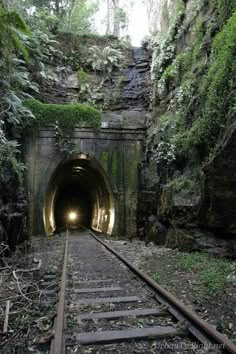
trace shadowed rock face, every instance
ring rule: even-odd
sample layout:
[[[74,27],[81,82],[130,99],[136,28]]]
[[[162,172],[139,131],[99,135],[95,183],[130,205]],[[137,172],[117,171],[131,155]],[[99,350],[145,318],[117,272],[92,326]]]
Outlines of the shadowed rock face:
[[[130,63],[123,73],[126,78],[125,84],[121,92],[120,99],[121,109],[127,109],[138,108],[143,109],[148,108],[150,103],[150,99],[149,94],[150,88],[148,84],[149,79],[150,59],[150,52],[143,48],[136,48],[132,50],[133,59],[133,63]]]
[[[27,209],[27,205],[26,198],[23,188],[19,186],[19,184],[16,177],[12,171],[7,171],[5,170],[1,177],[0,186],[0,242],[5,242],[9,245],[11,250],[14,250],[16,245],[21,243],[28,239]]]
[[[215,157],[206,167],[204,173],[202,197],[200,212],[199,217],[201,224],[215,230],[235,235],[236,240],[236,158],[235,160],[236,152],[236,124],[233,124],[229,129]]]

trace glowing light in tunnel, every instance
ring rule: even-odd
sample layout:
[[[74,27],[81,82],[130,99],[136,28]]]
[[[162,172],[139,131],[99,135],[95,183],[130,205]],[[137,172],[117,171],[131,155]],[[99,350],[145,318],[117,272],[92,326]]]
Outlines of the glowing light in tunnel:
[[[58,227],[59,229],[66,225],[69,227],[78,227],[79,224],[90,227],[95,230],[109,234],[112,234],[115,221],[115,211],[113,191],[106,173],[100,165],[98,161],[93,158],[90,158],[88,154],[82,153],[75,158],[60,162],[57,167],[53,170],[45,192],[44,219],[45,229],[48,236]],[[88,196],[83,195],[83,198],[78,197],[80,204],[76,202],[76,194],[73,194],[73,187],[67,199],[67,194],[63,194],[69,187],[71,183],[82,192],[84,189]]]
[[[72,222],[73,222],[77,221],[78,217],[78,214],[74,211],[72,211],[68,213],[68,220]]]

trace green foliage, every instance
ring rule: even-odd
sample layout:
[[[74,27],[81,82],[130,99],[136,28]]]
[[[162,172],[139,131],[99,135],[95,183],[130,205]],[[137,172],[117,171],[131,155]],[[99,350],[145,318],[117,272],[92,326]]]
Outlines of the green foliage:
[[[236,4],[234,0],[212,0],[212,3],[213,7],[217,9],[218,19],[218,20],[221,25],[223,25],[225,22],[232,14],[236,9]]]
[[[24,40],[25,36],[29,35],[30,33],[29,29],[25,22],[19,14],[15,11],[7,10],[1,2],[0,4],[0,56],[4,57],[10,53],[17,50],[23,55],[26,60],[29,58],[27,50],[24,44]]]
[[[185,2],[182,0],[178,0],[176,4],[176,8],[175,15],[173,18],[168,30],[167,33],[161,33],[156,36],[152,41],[150,45],[154,49],[153,53],[153,57],[151,71],[152,80],[157,84],[159,79],[161,78],[165,70],[172,61],[174,57],[176,50],[176,45],[175,40],[178,32],[178,28],[179,28],[183,20],[185,13]]]
[[[205,31],[205,25],[203,22],[199,22],[201,23],[198,23],[195,29],[195,38],[192,55],[192,64],[196,63],[199,58],[199,57],[201,53],[202,42],[204,37]]]
[[[175,66],[176,65],[172,64],[168,66],[162,76],[162,79],[166,80],[170,78],[174,78],[176,74],[176,71]]]
[[[97,71],[101,71],[101,72],[110,74],[112,71],[114,67],[118,67],[121,60],[123,56],[122,55],[121,51],[118,49],[114,49],[108,46],[104,48],[103,49],[97,46],[94,46],[89,48],[89,52],[90,56],[88,59],[88,63],[90,63],[93,69],[93,70]]]
[[[178,192],[182,190],[186,190],[192,192],[196,189],[196,182],[186,176],[183,175],[179,177],[173,179],[166,185],[169,187],[175,192]]]
[[[58,48],[58,41],[54,40],[52,36],[46,33],[39,29],[34,29],[32,35],[27,44],[31,59],[31,69],[33,72],[34,77],[40,85],[42,85],[51,81],[52,84],[58,82],[58,76],[62,77],[70,70],[69,67],[68,59]],[[68,65],[65,64],[68,63]]]
[[[116,40],[118,42],[117,38],[111,34],[107,34],[103,35],[96,33],[91,32],[93,33],[80,34],[79,36],[80,38],[84,38],[86,40],[92,39],[96,41],[100,41],[104,43],[105,43]]]
[[[47,9],[46,7],[40,8],[42,7],[37,7],[33,13],[31,13],[30,9],[30,5],[29,7],[25,9],[24,16],[26,18],[27,22],[32,29],[33,29],[32,33],[34,34],[34,31],[41,31],[45,34],[49,35],[58,28],[60,21],[58,17]]]
[[[61,25],[59,27],[60,30],[65,31],[69,31],[78,34],[87,34],[91,32],[94,32],[93,27],[92,17],[98,10],[98,2],[96,1],[79,0],[75,0],[69,2],[68,8],[63,17]]]
[[[205,30],[203,23],[199,23],[195,29],[195,40],[192,48],[187,48],[182,52],[178,55],[176,57],[172,62],[165,70],[160,79],[158,83],[158,93],[161,94],[163,93],[169,80],[170,79],[174,79],[178,84],[182,83],[181,88],[180,86],[179,94],[183,93],[186,87],[189,96],[189,88],[188,83],[190,83],[193,76],[192,71],[192,67],[197,61],[200,55],[201,51],[202,41],[204,36]],[[183,102],[179,102],[181,106]],[[183,100],[185,99],[183,96]]]
[[[96,102],[97,95],[100,87],[98,87],[93,83],[92,83],[90,78],[88,74],[82,69],[81,68],[78,72],[78,77],[80,86],[79,99],[81,101],[85,100],[89,105],[94,106]]]
[[[24,14],[26,15],[32,26],[45,32],[50,31],[56,33],[59,31],[66,31],[78,34],[88,34],[94,32],[93,23],[93,16],[98,10],[99,0],[70,0],[66,1],[54,0],[26,0],[26,5],[24,5]],[[32,11],[32,5],[36,6],[33,13]],[[23,8],[21,4],[18,8]]]
[[[97,110],[89,106],[81,104],[45,104],[40,102],[36,100],[26,100],[25,104],[32,112],[35,115],[36,119],[28,122],[28,126],[37,127],[58,123],[61,128],[71,128],[77,125],[84,125],[94,127],[99,127],[101,123],[101,113]]]
[[[211,42],[210,33],[204,23],[200,23],[196,26],[195,33],[195,39],[193,45],[174,58],[169,57],[169,49],[163,48],[162,56],[169,61],[168,67],[163,60],[156,74],[156,94],[160,99],[171,83],[176,86],[174,95],[168,105],[168,111],[173,112],[172,117],[179,117],[178,124],[174,125],[172,129],[164,129],[164,135],[162,130],[158,133],[163,146],[168,150],[173,151],[173,155],[177,157],[187,157],[193,160],[199,160],[204,162],[207,158],[214,150],[219,140],[222,138],[229,123],[234,104],[235,90],[234,79],[236,75],[236,65],[235,61],[236,49],[236,11],[228,20],[215,37],[212,42],[210,59],[203,55],[203,44]],[[169,47],[174,46],[175,38],[172,36]],[[220,2],[219,0],[216,5],[219,6]]]
[[[78,78],[81,84],[82,83],[87,83],[88,81],[88,75],[83,69],[82,67],[78,72]]]
[[[77,324],[77,320],[75,316],[71,315],[70,315],[66,317],[67,321],[67,326],[70,330],[71,329],[75,328]]]
[[[117,19],[116,19],[119,23],[120,28],[123,29],[127,28],[128,24],[128,17],[126,11],[122,8],[120,7],[116,13],[116,15]]]
[[[217,295],[223,292],[225,286],[227,281],[227,276],[230,272],[232,268],[232,262],[225,259],[214,258],[208,254],[204,253],[197,252],[195,253],[180,255],[177,262],[177,265],[186,271],[192,272],[197,275],[198,286],[203,292],[205,294],[209,296]]]
[[[203,110],[200,117],[195,121],[187,136],[187,140],[186,149],[191,150],[198,148],[201,144],[205,145],[208,152],[210,152],[224,132],[228,122],[230,110],[232,108],[235,89],[234,83],[234,79],[236,75],[236,65],[235,61],[236,49],[236,11],[222,29],[216,36],[213,42],[210,67],[204,79],[201,91],[202,100],[204,103]]]
[[[152,272],[151,277],[155,282],[160,283],[160,274],[157,272],[154,273],[153,274]]]
[[[162,115],[159,119],[158,126],[155,133],[151,143],[153,147],[152,149],[153,153],[153,157],[161,169],[170,165],[175,161],[178,154],[178,150],[176,142],[176,134],[184,129],[183,126],[182,116],[176,112],[177,113],[173,113],[169,112],[169,113]]]
[[[23,174],[25,168],[24,164],[19,161],[20,157],[20,155],[19,144],[15,141],[10,141],[6,139],[4,135],[2,130],[0,128],[0,179],[9,168],[16,174],[20,182],[22,182]]]
[[[4,2],[1,1],[0,6],[0,92],[0,172],[1,170],[0,178],[4,177],[4,173],[9,173],[9,169],[17,175],[20,182],[22,181],[22,175],[24,170],[24,166],[20,161],[20,154],[19,145],[16,141],[12,139],[11,128],[16,125],[22,124],[24,120],[28,118],[33,119],[32,113],[24,106],[23,101],[26,97],[30,97],[28,92],[37,91],[38,87],[32,81],[26,63],[29,63],[29,53],[27,47],[27,42],[30,36],[30,32],[28,27],[18,12],[11,10],[4,6]],[[19,59],[20,54],[24,59]]]

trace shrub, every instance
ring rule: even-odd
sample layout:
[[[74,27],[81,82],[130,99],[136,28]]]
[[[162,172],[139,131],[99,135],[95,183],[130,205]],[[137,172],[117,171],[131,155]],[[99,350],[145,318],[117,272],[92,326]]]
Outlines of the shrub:
[[[87,105],[81,104],[45,104],[38,101],[29,99],[25,101],[25,105],[31,110],[34,115],[36,119],[32,120],[28,122],[28,126],[32,127],[37,126],[38,127],[57,123],[62,128],[68,128],[72,127],[76,125],[84,125],[94,127],[99,127],[101,123],[101,113],[97,110]]]

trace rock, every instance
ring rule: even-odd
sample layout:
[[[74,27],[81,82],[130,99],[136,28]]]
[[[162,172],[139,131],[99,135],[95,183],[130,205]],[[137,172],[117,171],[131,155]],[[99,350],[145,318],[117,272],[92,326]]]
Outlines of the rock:
[[[236,199],[236,181],[235,177],[236,165],[236,123],[234,123],[227,132],[224,139],[215,156],[204,169],[204,176],[202,180],[202,192],[201,205],[199,213],[199,220],[201,225],[211,228],[225,234],[229,233],[236,236],[236,208],[234,207]]]
[[[222,239],[222,237],[217,237],[214,233],[207,231],[203,231],[199,229],[185,229],[169,227],[166,238],[165,247],[172,248],[176,248],[181,251],[185,251],[189,252],[196,251],[204,251],[209,253],[215,256],[224,257],[236,258],[236,242],[235,238]]]
[[[135,48],[131,49],[123,50],[124,59],[123,62],[125,69],[114,68],[110,79],[106,79],[102,87],[95,93],[93,98],[97,104],[105,103],[104,97],[109,97],[107,104],[110,110],[131,110],[139,108],[143,110],[149,109],[150,99],[150,64],[151,58],[149,50],[142,48]],[[64,63],[65,68],[63,72],[57,72],[57,66],[49,62],[47,65],[51,74],[49,80],[45,79],[44,85],[41,85],[40,95],[39,99],[46,103],[66,103],[77,102],[80,89],[80,84],[77,73],[74,67],[72,71],[70,64]],[[99,86],[102,80],[106,76],[99,74],[90,73],[88,75],[90,86]],[[85,92],[81,99],[84,103],[90,98],[91,94]],[[73,48],[75,56],[79,50],[78,48]],[[36,74],[36,80],[39,75]],[[52,81],[51,77],[55,78]],[[121,77],[121,82],[118,81]],[[69,44],[73,46],[74,43]],[[85,45],[84,49],[88,47]]]
[[[197,249],[195,240],[192,234],[185,230],[169,227],[166,238],[165,247],[172,248],[176,248],[182,251],[192,251]]]
[[[191,222],[196,220],[197,215],[199,207],[200,199],[200,195],[195,194],[185,189],[181,190],[177,192],[172,190],[172,188],[167,186],[163,186],[161,192],[159,206],[158,217],[164,220],[168,220],[171,219],[176,224],[183,226],[188,224]]]
[[[149,216],[146,228],[146,234],[145,243],[146,245],[151,242],[152,242],[157,245],[163,245],[165,244],[167,231],[166,227],[158,221],[157,216],[153,215]]]
[[[79,83],[78,76],[77,72],[74,72],[68,76],[64,84],[67,89],[78,89],[79,87]]]
[[[17,245],[23,242],[29,238],[28,230],[27,209],[27,203],[23,187],[20,186],[18,180],[16,176],[12,170],[6,168],[1,176],[0,183],[0,242],[4,241],[9,244],[11,250],[14,250]]]

